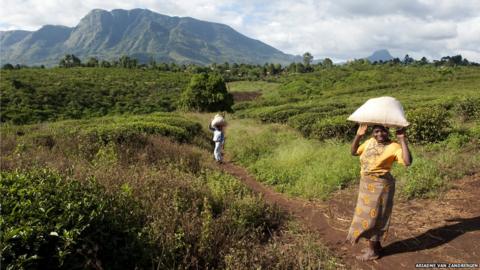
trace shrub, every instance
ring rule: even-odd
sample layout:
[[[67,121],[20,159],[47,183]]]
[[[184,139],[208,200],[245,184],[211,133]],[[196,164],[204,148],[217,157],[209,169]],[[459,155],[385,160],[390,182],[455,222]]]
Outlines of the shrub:
[[[301,110],[299,109],[293,108],[279,109],[275,108],[275,109],[259,113],[259,117],[262,122],[267,123],[285,123],[289,118],[290,117],[297,114],[301,112]]]
[[[326,115],[323,113],[319,113],[309,112],[307,113],[300,114],[290,117],[288,120],[288,125],[298,130],[302,133],[303,136],[308,137],[309,137],[312,131],[312,128],[314,124],[322,119]]]
[[[188,110],[213,112],[214,111],[232,111],[233,97],[227,90],[225,82],[221,75],[217,74],[209,74],[204,73],[193,75],[190,82],[187,87],[183,92],[180,99],[180,103],[182,107]]]
[[[67,269],[96,268],[107,265],[109,269],[133,269],[137,267],[145,267],[148,263],[148,243],[143,235],[143,228],[146,218],[143,209],[127,194],[107,195],[101,186],[92,181],[81,183],[77,181],[65,179],[55,173],[45,170],[35,170],[28,172],[4,172],[0,173],[1,211],[1,219],[2,265],[6,265],[8,269]]]
[[[407,118],[411,124],[408,129],[409,139],[414,142],[421,143],[434,142],[442,140],[446,137],[447,133],[447,129],[450,125],[447,118],[448,114],[446,110],[440,107],[422,107],[409,111],[407,114]]]
[[[469,135],[476,139],[480,141],[480,122],[477,122],[477,124],[469,130]]]
[[[349,140],[349,139],[353,138],[356,132],[356,127],[354,123],[346,120],[348,116],[342,115],[338,116],[326,118],[319,121],[313,125],[311,133],[311,137],[321,140],[336,138]]]
[[[466,98],[459,101],[458,102],[455,107],[455,111],[461,116],[464,121],[466,121],[480,118],[480,98]]]

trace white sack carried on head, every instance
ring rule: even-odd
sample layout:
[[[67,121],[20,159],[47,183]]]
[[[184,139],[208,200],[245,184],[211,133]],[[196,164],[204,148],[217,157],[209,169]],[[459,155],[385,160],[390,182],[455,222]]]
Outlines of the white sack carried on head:
[[[211,127],[212,126],[222,125],[225,124],[225,119],[220,114],[216,114],[214,118],[211,123]]]
[[[353,114],[348,117],[348,120],[360,123],[373,124],[378,124],[386,126],[397,127],[406,127],[410,124],[406,119],[404,111],[402,106],[400,102],[396,99],[392,97],[379,97],[370,99],[357,109]]]

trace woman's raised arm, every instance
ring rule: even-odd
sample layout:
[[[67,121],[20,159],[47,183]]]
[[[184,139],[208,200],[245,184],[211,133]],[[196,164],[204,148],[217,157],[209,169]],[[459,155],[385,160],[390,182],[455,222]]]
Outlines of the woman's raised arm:
[[[402,148],[402,157],[404,161],[406,166],[410,166],[413,161],[413,159],[406,140],[406,135],[405,128],[404,128],[396,130],[396,134],[397,138]]]
[[[360,141],[364,134],[365,134],[368,127],[368,125],[366,124],[360,124],[358,128],[357,132],[352,144],[351,149],[351,153],[354,157],[355,156],[357,155],[357,151],[359,147]]]

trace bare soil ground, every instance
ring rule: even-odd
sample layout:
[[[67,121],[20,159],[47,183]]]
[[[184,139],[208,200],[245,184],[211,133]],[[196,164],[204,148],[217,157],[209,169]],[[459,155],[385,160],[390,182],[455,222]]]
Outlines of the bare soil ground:
[[[453,187],[436,199],[424,199],[404,200],[396,198],[390,227],[386,242],[382,243],[384,249],[381,259],[369,262],[359,262],[354,257],[364,246],[364,242],[354,246],[345,242],[346,235],[352,218],[355,205],[358,187],[353,187],[337,192],[328,202],[312,202],[296,198],[291,198],[276,192],[272,189],[256,181],[244,168],[228,162],[220,166],[223,170],[244,182],[249,188],[258,193],[269,203],[276,204],[293,215],[310,229],[318,232],[324,244],[351,269],[415,269],[415,263],[480,263],[480,174],[475,174],[453,182]]]

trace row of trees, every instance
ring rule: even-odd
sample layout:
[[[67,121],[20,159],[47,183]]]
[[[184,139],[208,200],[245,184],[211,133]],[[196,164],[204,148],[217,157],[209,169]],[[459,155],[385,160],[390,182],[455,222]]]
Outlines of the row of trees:
[[[440,60],[434,60],[431,62],[425,57],[420,58],[422,59],[417,60],[413,58],[406,54],[403,60],[397,58],[387,61],[376,61],[371,64],[384,64],[407,65],[428,65],[430,64],[436,66],[479,66],[479,64],[475,62],[471,62],[467,59],[462,57],[461,55],[449,56],[442,57]]]
[[[72,54],[66,54],[59,62],[59,67],[67,68],[76,67],[111,67],[130,68],[134,68],[139,67],[138,60],[134,58],[127,56],[123,56],[118,59],[111,62],[104,60],[99,60],[95,57],[91,57],[83,64],[80,59],[76,56]]]
[[[165,63],[157,63],[153,58],[147,63],[141,63],[135,58],[128,56],[122,56],[117,59],[109,61],[91,57],[83,62],[76,56],[72,54],[65,55],[59,62],[59,67],[65,68],[78,67],[99,67],[108,68],[112,67],[123,68],[134,68],[153,69],[163,71],[198,73],[202,73],[214,71],[220,73],[227,81],[251,79],[259,79],[271,76],[277,76],[282,74],[301,73],[305,73],[326,68],[330,68],[334,66],[333,60],[327,58],[314,62],[314,57],[307,51],[303,56],[302,62],[293,62],[288,65],[282,66],[281,64],[267,63],[262,65],[256,64],[244,64],[230,63],[226,62],[222,64],[213,63],[207,66],[192,64],[176,64],[175,62]],[[440,60],[428,61],[425,56],[418,60],[411,57],[407,54],[402,60],[397,58],[387,61],[379,61],[371,62],[366,59],[357,59],[343,64],[348,66],[363,65],[418,65],[449,66],[479,66],[479,63],[471,62],[459,55],[442,57]],[[6,69],[14,69],[29,68],[28,66],[22,65],[12,65],[8,63],[1,68]],[[35,67],[36,68],[44,68],[44,65]]]

